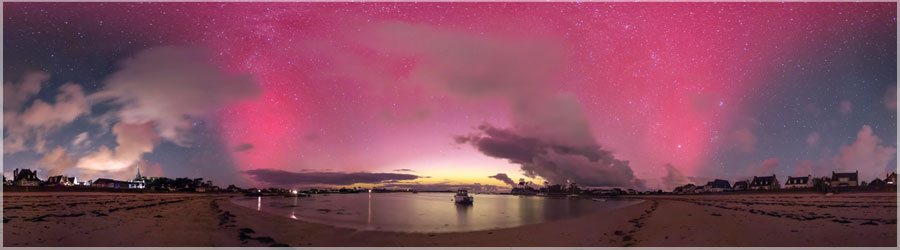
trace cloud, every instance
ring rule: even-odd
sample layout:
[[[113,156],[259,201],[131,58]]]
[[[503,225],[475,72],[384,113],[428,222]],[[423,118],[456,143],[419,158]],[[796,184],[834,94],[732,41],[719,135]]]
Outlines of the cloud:
[[[38,165],[48,173],[48,176],[53,176],[60,175],[67,170],[75,165],[75,160],[68,156],[64,147],[56,147],[56,148],[47,153],[38,161]]]
[[[72,142],[72,146],[85,146],[90,144],[91,142],[92,141],[88,140],[88,133],[86,132],[84,132],[77,135]]]
[[[741,127],[734,131],[732,135],[735,143],[734,145],[742,152],[751,152],[755,151],[757,142],[757,138],[749,127]]]
[[[681,171],[670,164],[666,164],[665,167],[666,167],[667,175],[662,178],[662,182],[666,190],[671,190],[678,186],[682,186],[689,183],[694,183],[686,177]]]
[[[243,172],[249,175],[255,180],[275,185],[300,185],[313,184],[336,185],[349,185],[357,183],[366,183],[375,184],[389,181],[412,180],[419,178],[419,176],[409,174],[387,173],[375,173],[359,172],[353,173],[331,172],[293,172],[271,169],[256,169]]]
[[[883,175],[887,170],[888,165],[896,156],[896,148],[892,146],[880,146],[881,140],[873,132],[871,127],[867,125],[863,125],[857,135],[857,139],[850,146],[841,146],[839,154],[832,159],[836,165],[836,170],[840,172],[853,172],[858,170],[862,179],[869,180]]]
[[[795,167],[794,172],[792,176],[803,176],[810,175],[819,176],[825,174],[825,172],[821,164],[817,164],[811,160],[804,160],[799,164]]]
[[[8,82],[4,82],[3,87],[3,102],[4,110],[8,110],[19,111],[28,100],[36,95],[41,90],[41,84],[50,78],[49,74],[41,72],[32,72],[34,73],[29,73],[24,76],[21,82],[16,83]]]
[[[847,115],[851,113],[852,111],[852,104],[851,102],[847,100],[844,100],[840,102],[838,110],[840,114],[845,115]]]
[[[416,172],[415,170],[409,169],[403,168],[405,169],[395,169],[392,171],[399,172]]]
[[[456,184],[442,183],[430,184],[408,183],[391,183],[379,186],[379,188],[396,189],[409,189],[423,191],[455,191],[461,189],[465,189],[471,192],[485,192],[489,193],[508,192],[510,187],[504,187],[477,183],[469,184]]]
[[[89,97],[96,102],[109,102],[122,106],[115,114],[122,122],[137,123],[154,122],[160,136],[181,146],[189,146],[192,141],[190,134],[193,122],[206,117],[215,110],[239,101],[255,98],[261,94],[261,90],[252,80],[251,75],[229,74],[211,64],[211,57],[207,50],[195,48],[173,47],[158,47],[140,51],[134,56],[120,63],[121,69],[106,79],[106,85],[103,90]]]
[[[883,99],[884,104],[886,108],[890,111],[895,112],[897,109],[897,87],[895,86],[891,86],[893,87],[888,88]]]
[[[809,135],[808,136],[806,141],[808,146],[812,147],[817,145],[819,141],[820,137],[820,134],[816,132],[813,132]]]
[[[59,87],[54,103],[51,104],[39,99],[33,101],[31,105],[19,111],[18,107],[24,105],[23,100],[29,100],[36,91],[33,83],[47,80],[46,75],[29,75],[23,83],[15,84],[4,83],[4,91],[8,88],[26,97],[16,97],[8,101],[4,98],[4,105],[9,102],[10,106],[4,106],[3,115],[3,123],[7,134],[4,138],[4,154],[12,154],[30,149],[37,153],[44,153],[47,137],[65,125],[70,123],[80,116],[90,113],[90,107],[83,93],[81,86],[71,83],[67,83]]]
[[[144,153],[152,152],[155,146],[160,142],[160,138],[153,129],[154,124],[150,122],[137,124],[121,122],[113,125],[113,133],[117,136],[116,141],[117,145],[113,150],[106,146],[102,146],[95,152],[81,158],[77,164],[77,168],[95,172],[115,172],[130,169],[136,166],[142,162],[142,157]]]
[[[539,176],[553,183],[564,183],[571,181],[584,186],[604,186],[643,187],[643,182],[635,178],[627,161],[622,161],[613,157],[611,152],[602,149],[597,145],[588,145],[578,147],[546,141],[533,137],[522,136],[513,131],[494,127],[487,123],[478,127],[481,133],[464,136],[456,136],[455,141],[470,144],[485,155],[497,158],[506,159],[511,163],[520,165],[526,176],[533,178]]]
[[[752,165],[752,169],[756,176],[766,176],[774,174],[776,169],[777,168],[779,163],[777,159],[775,158],[771,158],[762,162],[758,167]]]
[[[515,182],[504,173],[498,173],[498,174],[491,176],[487,176],[490,178],[496,179],[502,181],[508,185],[512,186],[516,186],[517,183]]]
[[[253,144],[245,143],[244,143],[235,147],[233,151],[236,152],[241,152],[253,149],[254,148]]]
[[[391,55],[416,58],[416,65],[409,73],[408,82],[421,84],[432,90],[447,93],[456,98],[469,101],[490,100],[501,100],[510,107],[511,129],[503,129],[485,125],[479,128],[479,134],[454,138],[457,143],[468,143],[489,156],[506,159],[520,165],[528,177],[540,176],[555,183],[564,183],[569,180],[585,185],[611,185],[632,187],[643,184],[633,174],[628,162],[615,159],[609,151],[601,150],[583,113],[582,107],[574,95],[557,91],[550,83],[561,73],[565,55],[562,41],[519,38],[486,37],[456,32],[438,30],[428,26],[392,22],[374,26],[360,37],[360,41],[372,48]]]

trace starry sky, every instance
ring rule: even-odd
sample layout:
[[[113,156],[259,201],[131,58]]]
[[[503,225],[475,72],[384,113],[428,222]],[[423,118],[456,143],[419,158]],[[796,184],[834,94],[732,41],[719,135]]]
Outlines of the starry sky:
[[[9,177],[14,168],[38,169],[40,178],[63,173],[85,179],[108,177],[130,179],[138,166],[146,176],[203,177],[220,184],[294,186],[343,185],[414,187],[469,185],[504,187],[513,180],[559,183],[570,181],[587,186],[662,189],[719,178],[734,181],[758,175],[828,176],[833,171],[857,171],[867,181],[895,170],[897,139],[897,3],[265,3],[3,3],[4,174]]]

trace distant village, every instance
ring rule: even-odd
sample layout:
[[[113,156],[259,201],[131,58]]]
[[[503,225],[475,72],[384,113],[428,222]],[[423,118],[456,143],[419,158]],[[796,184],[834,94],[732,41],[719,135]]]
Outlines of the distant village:
[[[62,175],[52,176],[42,181],[37,175],[37,170],[23,169],[15,169],[11,180],[3,176],[3,184],[6,190],[23,191],[105,191],[132,192],[196,192],[200,193],[215,192],[240,193],[251,195],[293,195],[302,196],[314,193],[349,193],[372,192],[380,193],[385,192],[417,192],[411,189],[393,190],[382,188],[373,188],[369,189],[360,187],[347,188],[347,187],[324,189],[293,190],[281,188],[241,188],[233,185],[223,188],[213,185],[212,181],[206,181],[202,178],[178,178],[172,179],[164,177],[155,177],[141,176],[139,167],[137,168],[135,178],[130,180],[117,180],[105,178],[100,178],[92,180],[80,181],[75,177]]]
[[[552,185],[545,181],[543,186],[535,188],[534,183],[520,179],[518,184],[512,188],[509,194],[546,196],[565,195],[598,195],[603,196],[620,195],[671,194],[691,194],[747,191],[802,190],[824,192],[834,192],[840,190],[850,190],[865,187],[869,189],[896,188],[898,175],[894,172],[886,175],[884,179],[876,178],[870,182],[859,181],[858,172],[840,173],[832,172],[831,176],[814,177],[810,175],[798,177],[789,176],[782,186],[776,175],[766,176],[755,176],[751,179],[737,181],[732,185],[728,180],[718,179],[708,182],[704,185],[688,184],[674,188],[671,192],[661,190],[651,191],[638,191],[633,189],[611,188],[600,188],[584,189],[573,182]],[[315,193],[406,192],[418,192],[411,189],[393,189],[377,188],[347,187],[324,189],[292,190],[281,188],[249,188],[245,189],[230,185],[226,188],[221,188],[202,178],[174,178],[141,176],[139,167],[133,180],[119,180],[100,178],[92,180],[80,181],[75,177],[60,175],[48,177],[46,181],[37,178],[37,170],[23,169],[14,169],[12,181],[3,176],[3,183],[8,191],[12,188],[27,191],[29,187],[37,187],[44,191],[52,191],[59,187],[70,187],[61,190],[86,191],[131,191],[142,192],[146,191],[157,192],[222,192],[243,193],[253,195],[295,195],[302,196]]]
[[[23,169],[16,168],[13,172],[13,179],[10,180],[3,176],[3,180],[4,186],[13,187],[45,187],[49,188],[58,187],[63,187],[80,188],[81,190],[100,189],[135,190],[172,191],[213,192],[223,190],[218,187],[213,185],[211,181],[204,181],[203,178],[181,178],[171,179],[164,177],[154,177],[142,176],[138,167],[135,179],[127,180],[117,180],[105,178],[100,178],[92,180],[80,181],[75,177],[62,175],[51,176],[44,180],[39,179],[37,175],[37,170]]]
[[[785,189],[794,190],[810,190],[824,192],[834,192],[840,190],[849,190],[858,189],[862,187],[871,187],[871,189],[887,188],[891,187],[896,188],[897,178],[897,174],[894,172],[887,174],[884,179],[876,178],[868,182],[859,180],[859,171],[854,172],[844,173],[832,172],[831,176],[814,177],[811,175],[796,177],[792,176],[788,176],[783,187],[775,174],[768,176],[755,176],[751,179],[738,181],[731,185],[728,180],[716,179],[701,186],[693,184],[688,184],[675,188],[671,193],[680,194],[725,192],[756,190],[760,191]]]
[[[559,184],[552,185],[545,181],[543,187],[535,188],[533,183],[520,179],[518,185],[512,188],[510,193],[516,195],[633,195],[656,194],[690,194],[747,191],[772,191],[776,190],[795,191],[804,191],[831,192],[853,190],[859,190],[864,187],[868,189],[896,188],[897,176],[895,172],[886,175],[884,179],[876,178],[869,182],[859,180],[859,171],[850,173],[840,173],[832,172],[832,176],[814,177],[810,175],[798,177],[789,176],[782,186],[776,175],[766,176],[755,176],[751,179],[737,181],[732,185],[728,180],[716,179],[708,182],[704,185],[688,184],[674,188],[671,192],[661,190],[653,191],[637,191],[633,189],[609,188],[581,189],[576,183],[570,182],[565,185]]]

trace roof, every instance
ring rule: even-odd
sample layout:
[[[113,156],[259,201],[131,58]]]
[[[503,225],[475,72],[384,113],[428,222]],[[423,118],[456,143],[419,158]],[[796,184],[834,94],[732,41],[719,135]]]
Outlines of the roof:
[[[756,177],[755,175],[750,185],[753,186],[770,185],[777,182],[775,175],[771,175],[773,176],[766,176]]]
[[[837,180],[840,178],[848,178],[850,182],[851,181],[858,181],[858,172],[848,173],[836,173],[834,171],[831,179],[833,180]]]
[[[810,178],[808,176],[806,177],[790,177],[789,175],[787,182],[785,183],[790,184],[808,184]]]
[[[716,179],[713,181],[711,181],[707,183],[707,187],[708,186],[711,188],[729,188],[731,187],[730,183],[726,180]]]

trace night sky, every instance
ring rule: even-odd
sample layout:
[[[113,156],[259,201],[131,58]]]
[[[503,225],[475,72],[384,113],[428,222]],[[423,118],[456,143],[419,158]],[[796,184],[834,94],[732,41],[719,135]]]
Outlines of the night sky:
[[[775,173],[783,182],[790,175],[830,175],[831,171],[859,171],[863,182],[882,177],[896,167],[897,127],[897,38],[896,3],[3,3],[4,174],[10,178],[13,168],[39,168],[38,175],[65,174],[84,180],[103,177],[130,178],[138,165],[145,176],[204,177],[219,184],[299,186],[326,185],[437,187],[474,184],[506,186],[505,177],[555,183],[572,181],[582,185],[656,189],[719,178],[734,180]]]

